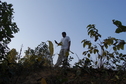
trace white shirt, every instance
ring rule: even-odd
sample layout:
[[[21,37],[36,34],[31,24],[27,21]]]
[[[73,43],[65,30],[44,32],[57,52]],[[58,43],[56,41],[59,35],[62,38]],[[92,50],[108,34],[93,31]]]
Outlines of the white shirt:
[[[69,42],[71,41],[69,37],[70,36],[65,36],[67,37],[64,37],[61,39],[62,45],[61,44],[61,49],[68,49]]]

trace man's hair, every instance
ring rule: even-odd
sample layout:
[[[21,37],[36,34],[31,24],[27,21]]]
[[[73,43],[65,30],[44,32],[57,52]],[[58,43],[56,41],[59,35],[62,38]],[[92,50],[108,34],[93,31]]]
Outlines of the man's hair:
[[[66,35],[66,32],[63,32],[61,33]]]

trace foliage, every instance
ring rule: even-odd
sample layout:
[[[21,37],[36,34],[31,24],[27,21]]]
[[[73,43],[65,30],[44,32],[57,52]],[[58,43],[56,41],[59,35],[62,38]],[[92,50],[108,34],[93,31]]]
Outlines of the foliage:
[[[35,65],[36,67],[36,63],[39,67],[39,65],[42,66],[52,66],[52,61],[53,63],[52,59],[53,51],[53,43],[52,45],[51,41],[47,41],[49,42],[49,46],[44,42],[40,43],[35,49],[27,48],[29,49],[25,51],[25,55],[19,62],[24,64],[26,68],[27,67],[30,67]]]
[[[49,51],[51,56],[53,56],[54,51],[53,44],[51,41],[47,41],[49,42]]]
[[[113,37],[108,37],[108,38],[103,40],[102,42],[100,41],[101,35],[99,34],[97,29],[96,29],[94,24],[91,24],[87,26],[88,34],[91,38],[94,37],[94,41],[96,41],[93,43],[98,42],[97,44],[94,44],[90,41],[85,39],[82,41],[84,49],[87,45],[88,50],[83,52],[83,55],[87,56],[85,60],[87,60],[87,58],[92,66],[90,67],[108,68],[115,69],[115,68],[120,65],[118,64],[122,61],[124,61],[124,55],[121,53],[119,53],[119,50],[124,50],[125,41],[120,39],[117,39]],[[93,55],[95,56],[96,53],[97,58],[96,56],[97,60],[95,62],[91,60],[89,60],[92,54]],[[99,39],[99,43],[98,41]],[[110,48],[110,52],[109,50]]]
[[[120,21],[116,20],[112,20],[114,25],[118,26],[117,27],[117,30],[116,28],[115,33],[117,33],[126,32],[126,26],[122,25],[122,23]]]
[[[53,43],[50,41],[46,41],[49,43],[44,42],[40,43],[35,49],[31,49],[29,46],[25,52],[25,56],[22,58],[18,59],[18,63],[17,61],[17,57],[18,53],[15,48],[9,51],[9,49],[7,45],[11,42],[11,38],[14,38],[13,34],[18,32],[19,30],[15,22],[12,21],[14,12],[12,6],[12,4],[8,4],[5,2],[1,2],[0,0],[0,63],[0,84],[23,84],[23,83],[27,84],[31,84],[37,82],[36,84],[40,84],[38,83],[45,84],[83,84],[81,83],[90,84],[105,84],[120,83],[125,84],[126,74],[124,70],[126,70],[126,66],[125,68],[126,62],[126,55],[123,54],[118,51],[123,50],[126,43],[125,41],[121,39],[117,39],[113,37],[109,37],[105,39],[102,41],[100,40],[101,36],[98,31],[98,29],[96,29],[94,24],[91,24],[87,26],[87,30],[88,34],[91,38],[94,38],[94,42],[98,44],[94,44],[90,41],[86,39],[85,39],[80,43],[83,43],[83,47],[88,49],[87,50],[83,52],[84,57],[83,59],[79,59],[80,58],[76,55],[77,56],[79,60],[75,65],[73,68],[69,67],[57,67],[59,68],[52,67],[53,63],[52,57],[54,54],[54,50]],[[117,26],[118,27],[115,32],[117,33],[126,32],[126,26],[123,26],[121,22],[117,20],[113,20],[113,24]],[[91,59],[92,56],[96,56],[96,60]],[[68,61],[70,61],[73,59],[70,55]],[[58,46],[62,45],[62,43],[61,42]],[[119,62],[123,62],[123,65],[119,65],[122,64]],[[115,69],[116,67],[116,70],[109,70],[111,69]],[[69,55],[68,51],[66,54]],[[70,52],[74,54],[74,53],[70,51]]]
[[[8,46],[6,45],[11,42],[11,38],[15,37],[13,35],[13,34],[18,32],[19,30],[19,29],[16,24],[16,23],[12,21],[14,17],[13,16],[14,11],[13,10],[12,6],[14,6],[12,4],[8,4],[5,2],[1,2],[0,0],[0,47],[1,45],[0,50],[1,50],[0,53],[0,60],[3,60],[1,59],[6,58],[7,53],[9,50]]]
[[[8,52],[7,59],[9,62],[10,63],[16,63],[18,52],[17,53],[16,49],[12,49]]]
[[[8,45],[11,41],[11,38],[14,38],[13,34],[18,33],[19,29],[16,24],[17,23],[13,22],[14,15],[13,17],[14,9],[11,7],[14,5],[10,4],[9,4],[5,2],[0,1],[0,84],[9,84],[10,82],[10,77],[12,76],[13,72],[11,71],[12,69],[10,67],[10,62],[13,62],[11,61],[15,62],[15,58],[12,58],[11,60],[9,53],[8,54],[9,50]],[[13,54],[15,53],[12,54],[15,55],[17,53]],[[9,51],[12,52],[14,51]],[[12,56],[14,57],[16,56]]]
[[[57,68],[53,67],[49,68],[44,72],[42,74],[46,72],[49,73],[50,71],[50,74],[40,78],[40,82],[39,83],[58,84],[79,84],[83,83],[88,84],[101,84],[122,83],[126,83],[125,79],[126,79],[125,71],[121,71],[126,69],[122,66],[120,62],[126,61],[125,55],[124,55],[118,51],[123,50],[126,42],[125,41],[121,39],[117,39],[113,37],[109,37],[105,39],[102,41],[100,40],[101,36],[98,32],[98,30],[96,29],[94,24],[91,24],[87,26],[88,31],[88,35],[92,38],[94,38],[94,45],[93,42],[92,42],[86,39],[85,39],[80,43],[83,43],[83,47],[88,49],[86,50],[88,51],[84,51],[83,54],[85,56],[83,59],[79,59],[78,64],[77,62],[73,68],[67,68],[61,67]],[[29,48],[28,51],[28,53],[26,55],[27,58],[31,60],[28,61],[32,62],[31,57],[33,57],[35,63],[36,60],[35,60],[38,56],[38,54],[35,54],[36,50],[36,49],[34,50]],[[53,45],[51,41],[48,41],[50,47],[46,46],[47,50],[48,54],[53,55]],[[91,60],[91,56],[96,56],[96,61],[92,59]],[[26,61],[27,59],[23,58],[25,59],[24,63],[25,67],[27,63],[30,64]],[[46,54],[41,57],[42,59],[45,56],[47,56],[47,52]],[[113,70],[116,69],[115,71]],[[33,56],[37,56],[35,57]],[[34,63],[32,65],[33,66]],[[40,55],[41,56],[41,53]],[[45,60],[44,61],[45,63]]]

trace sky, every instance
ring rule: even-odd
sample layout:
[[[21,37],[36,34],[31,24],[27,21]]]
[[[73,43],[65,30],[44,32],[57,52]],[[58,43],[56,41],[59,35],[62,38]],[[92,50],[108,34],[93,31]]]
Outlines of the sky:
[[[126,25],[126,17],[125,19],[126,13],[126,9],[125,11],[126,5],[125,6],[126,0],[1,0],[13,4],[14,12],[14,18],[13,22],[17,22],[16,23],[20,30],[17,34],[14,34],[15,37],[14,37],[9,45],[8,45],[10,49],[15,48],[19,53],[20,51],[21,46],[23,43],[22,52],[22,57],[24,54],[25,50],[29,47],[33,49],[38,46],[41,42],[46,42],[49,40],[53,42],[54,46],[54,54],[56,54],[53,58],[54,63],[55,65],[58,56],[57,53],[59,53],[60,49],[54,42],[54,40],[60,41],[62,37],[61,34],[64,30],[67,34],[67,36],[69,36],[71,40],[71,46],[70,50],[75,53],[77,54],[80,59],[84,57],[85,56],[81,54],[87,49],[83,48],[83,44],[80,42],[85,39],[90,40],[91,40],[87,33],[87,28],[86,30],[87,25],[91,24],[95,24],[95,25],[102,37],[101,39],[105,39],[110,36],[113,37],[126,40],[125,35],[126,37],[126,35],[125,31],[124,33],[116,34],[115,31],[117,27],[112,23],[113,19],[121,21],[123,25]],[[69,54],[74,58],[71,63],[72,64],[73,64],[79,60],[75,54]]]

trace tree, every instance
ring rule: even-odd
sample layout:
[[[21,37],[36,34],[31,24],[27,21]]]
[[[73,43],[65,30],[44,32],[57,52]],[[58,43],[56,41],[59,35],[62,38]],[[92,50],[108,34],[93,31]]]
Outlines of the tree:
[[[113,37],[109,37],[105,39],[102,41],[100,40],[101,36],[98,32],[98,30],[96,29],[94,24],[91,24],[87,26],[88,35],[92,38],[94,38],[94,43],[97,42],[97,44],[94,44],[90,41],[86,39],[85,39],[82,41],[84,49],[87,45],[88,50],[83,52],[83,55],[87,56],[85,61],[92,62],[89,64],[92,64],[92,66],[96,66],[98,69],[98,67],[101,68],[111,68],[113,69],[117,67],[121,61],[124,61],[124,58],[122,53],[119,53],[119,50],[122,50],[120,49],[124,50],[125,41],[120,39],[117,39]],[[91,60],[90,59],[91,55],[94,55],[94,57],[96,53],[97,57],[97,58],[96,62],[95,62]]]
[[[47,41],[49,42],[49,45],[48,45],[44,42],[40,43],[35,49],[31,49],[29,46],[28,48],[25,52],[25,54],[24,58],[22,58],[19,62],[23,63],[26,67],[28,64],[28,66],[32,66],[36,64],[39,66],[39,65],[42,66],[52,66],[53,62],[52,64],[53,60],[52,59],[53,52],[52,48],[53,50],[53,46],[51,41]]]
[[[11,41],[11,38],[14,38],[13,34],[17,33],[19,30],[19,29],[16,24],[17,23],[13,22],[14,15],[13,17],[14,9],[11,7],[14,5],[10,4],[7,4],[7,2],[4,2],[0,1],[0,63],[1,61],[0,66],[0,70],[1,72],[0,77],[1,81],[0,79],[0,84],[8,84],[10,83],[9,78],[11,75],[12,77],[12,72],[11,72],[9,64],[10,64],[7,58],[7,57],[9,50],[8,45]]]
[[[10,4],[7,4],[7,2],[4,2],[0,1],[0,60],[3,61],[1,60],[6,59],[7,53],[9,50],[9,49],[7,45],[11,42],[11,38],[14,38],[13,34],[18,32],[19,30],[19,29],[16,24],[17,23],[13,22],[14,15],[13,17],[14,9],[11,7],[14,5]]]
[[[122,25],[122,22],[117,20],[112,20],[114,25],[118,26],[117,27],[117,30],[116,28],[115,33],[119,33],[126,32],[126,26]],[[123,65],[123,67],[124,65],[123,70],[126,70],[126,54],[124,54],[122,59],[124,59]],[[122,42],[122,44],[126,44],[125,42]]]

